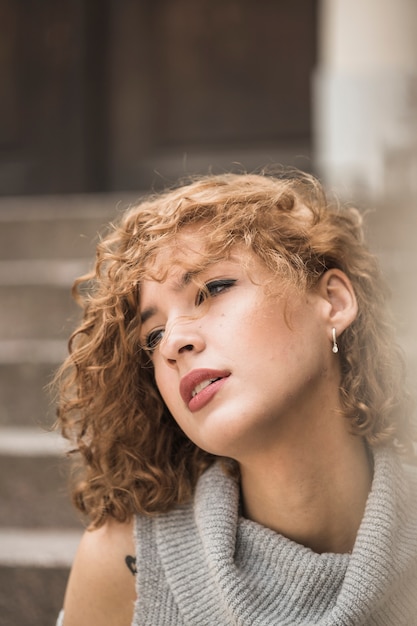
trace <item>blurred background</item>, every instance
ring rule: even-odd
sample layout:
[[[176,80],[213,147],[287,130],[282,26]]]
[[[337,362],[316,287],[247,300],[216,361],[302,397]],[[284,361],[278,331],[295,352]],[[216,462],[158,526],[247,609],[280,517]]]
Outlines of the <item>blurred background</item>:
[[[392,302],[398,333],[409,368],[410,386],[414,389],[417,373],[416,289],[417,185],[417,2],[411,0],[0,0],[0,626],[54,625],[82,524],[68,502],[61,441],[44,430],[54,421],[54,405],[44,388],[66,351],[66,341],[78,315],[70,297],[70,283],[91,264],[97,233],[108,220],[147,190],[168,185],[186,174],[254,169],[275,163],[294,166],[317,174],[344,201],[354,202],[367,214],[366,229],[370,244],[378,255],[392,291]]]

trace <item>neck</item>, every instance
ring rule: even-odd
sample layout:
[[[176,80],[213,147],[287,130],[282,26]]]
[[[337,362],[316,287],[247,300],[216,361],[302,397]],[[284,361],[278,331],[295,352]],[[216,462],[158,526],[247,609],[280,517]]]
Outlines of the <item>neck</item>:
[[[322,433],[316,442],[311,438],[303,443],[299,439],[293,444],[264,452],[259,457],[240,463],[243,512],[245,516],[319,553],[329,552],[342,553],[352,550],[364,511],[372,479],[372,468],[367,449],[363,440],[346,432],[338,446],[333,437],[329,437],[328,446]]]

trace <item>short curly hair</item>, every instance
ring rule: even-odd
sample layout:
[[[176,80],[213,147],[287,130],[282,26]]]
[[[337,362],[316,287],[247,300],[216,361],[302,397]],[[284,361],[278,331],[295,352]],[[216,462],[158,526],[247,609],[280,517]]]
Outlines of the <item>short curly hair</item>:
[[[80,462],[74,479],[73,496],[76,506],[90,517],[92,527],[99,527],[109,516],[124,522],[135,513],[150,514],[164,512],[190,498],[199,476],[216,458],[199,448],[186,437],[170,414],[157,389],[148,353],[140,346],[140,283],[148,275],[158,252],[172,242],[181,229],[189,225],[207,225],[210,230],[204,263],[209,264],[226,256],[236,243],[243,244],[253,251],[268,268],[302,289],[312,288],[326,269],[338,268],[347,274],[352,283],[358,303],[358,316],[339,338],[342,377],[340,391],[345,414],[350,419],[353,432],[365,438],[370,446],[389,444],[401,450],[411,450],[414,437],[407,394],[403,387],[404,364],[399,350],[395,345],[391,323],[386,312],[386,292],[377,261],[364,244],[361,215],[357,210],[328,200],[320,183],[312,176],[298,172],[282,172],[278,174],[228,174],[202,177],[146,198],[125,212],[98,244],[95,270],[75,281],[73,294],[83,308],[83,320],[70,338],[69,355],[56,377],[59,391],[58,425],[72,444]]]

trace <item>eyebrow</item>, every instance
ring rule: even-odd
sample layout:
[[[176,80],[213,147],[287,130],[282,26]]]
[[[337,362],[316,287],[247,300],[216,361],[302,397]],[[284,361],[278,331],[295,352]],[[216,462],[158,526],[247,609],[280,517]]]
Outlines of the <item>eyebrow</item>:
[[[157,313],[157,309],[154,307],[149,307],[142,312],[140,316],[141,323],[143,326],[143,324]]]
[[[180,279],[174,286],[174,291],[179,291],[189,284],[195,276],[201,273],[201,270],[194,270],[185,272]],[[157,307],[148,307],[141,313],[140,318],[142,325],[152,317],[157,314],[158,310]]]

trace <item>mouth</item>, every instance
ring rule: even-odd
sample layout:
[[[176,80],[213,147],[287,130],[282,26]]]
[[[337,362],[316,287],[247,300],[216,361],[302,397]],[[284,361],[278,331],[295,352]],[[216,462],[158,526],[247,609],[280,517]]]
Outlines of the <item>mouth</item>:
[[[231,375],[229,371],[223,371],[204,369],[200,369],[198,370],[194,370],[182,378],[180,384],[180,393],[183,400],[187,405],[205,389],[214,383]]]
[[[197,385],[196,386],[191,393],[191,397],[193,398],[200,392],[207,387],[213,383],[218,380],[220,380],[220,377],[216,377],[218,378],[214,378],[206,380],[202,382]]]

